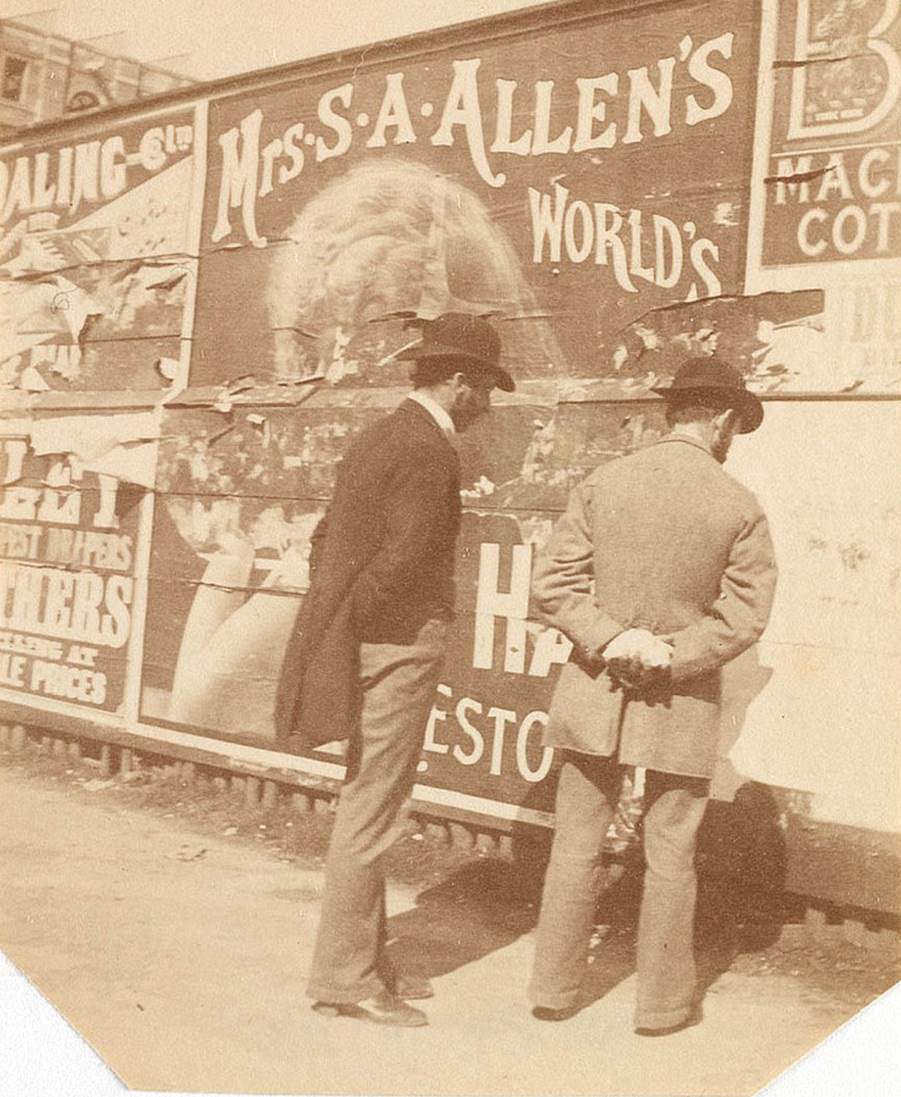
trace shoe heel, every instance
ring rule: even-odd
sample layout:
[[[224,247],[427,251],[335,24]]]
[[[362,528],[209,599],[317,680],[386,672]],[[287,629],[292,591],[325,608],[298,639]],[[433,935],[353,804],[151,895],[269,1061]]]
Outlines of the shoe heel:
[[[337,1017],[341,1015],[341,1011],[339,1006],[334,1004],[322,1002],[314,1002],[311,1008],[316,1012],[321,1015],[329,1017]]]

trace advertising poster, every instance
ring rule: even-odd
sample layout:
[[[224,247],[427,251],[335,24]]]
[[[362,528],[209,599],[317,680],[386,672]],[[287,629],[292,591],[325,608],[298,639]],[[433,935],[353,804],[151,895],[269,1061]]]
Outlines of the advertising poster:
[[[136,557],[142,501],[152,483],[156,427],[151,414],[101,416],[87,414],[0,420],[0,687],[14,700],[30,698],[38,709],[61,701],[85,712],[122,712],[136,594]]]
[[[823,289],[821,305],[800,316],[779,319],[764,330],[768,344],[759,357],[770,387],[790,391],[901,394],[901,281],[898,270],[901,242],[901,9],[898,0],[768,0],[763,9],[760,101],[752,182],[747,285],[748,291]]]
[[[742,286],[758,28],[753,7],[731,3],[675,6],[562,23],[539,36],[511,35],[424,49],[405,44],[386,60],[242,93],[209,103],[207,173],[190,386],[166,405],[161,431],[141,692],[141,721],[279,749],[271,716],[285,649],[306,586],[310,535],[329,500],[337,464],[353,433],[400,402],[408,385],[408,367],[396,354],[419,337],[415,321],[455,309],[492,316],[518,389],[462,439],[464,520],[458,553],[456,622],[446,669],[425,734],[420,780],[434,790],[453,790],[455,805],[514,804],[547,810],[551,756],[540,744],[551,684],[570,650],[568,641],[529,618],[531,555],[546,537],[572,486],[598,464],[660,435],[663,417],[648,388],[711,340],[711,309],[733,307]],[[749,370],[758,319],[750,316],[738,340]]]
[[[195,122],[193,109],[184,109],[65,139],[0,151],[0,323],[4,332],[0,354],[0,388],[24,393],[161,390],[176,378],[186,296],[194,277],[194,260],[188,255],[187,236],[197,167],[194,156]]]
[[[519,380],[609,376],[630,389],[648,373],[619,349],[618,331],[655,308],[737,292],[742,282],[757,38],[756,7],[733,2],[682,5],[564,21],[542,33],[472,40],[451,48],[398,46],[397,57],[211,102],[207,186],[192,384],[224,383],[246,374],[283,383],[319,372],[332,384],[373,386],[396,383],[407,376],[390,357],[408,335],[397,317],[434,315],[451,307],[490,312],[502,318],[507,356]]]

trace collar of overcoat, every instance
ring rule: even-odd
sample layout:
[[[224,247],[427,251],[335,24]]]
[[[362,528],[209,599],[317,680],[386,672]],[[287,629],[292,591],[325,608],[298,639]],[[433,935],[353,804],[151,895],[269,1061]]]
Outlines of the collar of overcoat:
[[[699,440],[682,434],[669,434],[658,440],[654,445],[660,445],[673,442],[684,443],[700,450],[715,460],[710,449],[706,444]]]
[[[415,400],[405,398],[396,409],[396,414],[413,416],[417,421],[426,426],[445,442],[456,453],[459,435],[450,436],[439,424],[427,408]]]

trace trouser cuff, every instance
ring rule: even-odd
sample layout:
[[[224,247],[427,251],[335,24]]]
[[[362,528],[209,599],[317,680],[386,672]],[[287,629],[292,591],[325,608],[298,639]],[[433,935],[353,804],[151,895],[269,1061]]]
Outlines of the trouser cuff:
[[[311,984],[306,991],[307,996],[317,1001],[340,1005],[353,1005],[379,995],[387,989],[381,979],[375,979],[370,983],[352,988],[338,988],[322,984]]]
[[[529,1001],[535,1006],[553,1010],[563,1010],[573,1008],[582,1003],[582,992],[581,988],[568,992],[563,992],[555,994],[543,992],[530,984],[527,993]]]
[[[671,1009],[655,1011],[643,1010],[636,1011],[634,1018],[634,1027],[646,1029],[668,1028],[679,1024],[688,1019],[692,1011],[692,1003],[687,1003],[686,1005]]]

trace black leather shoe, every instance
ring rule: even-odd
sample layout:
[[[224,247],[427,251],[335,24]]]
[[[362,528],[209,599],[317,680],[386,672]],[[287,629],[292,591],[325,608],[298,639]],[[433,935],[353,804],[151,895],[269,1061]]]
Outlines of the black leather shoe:
[[[421,1027],[428,1024],[428,1019],[425,1013],[408,1005],[399,998],[384,991],[375,997],[356,1003],[339,1003],[315,1002],[312,1007],[318,1013],[324,1016],[354,1018],[379,1024],[400,1027]]]
[[[394,979],[393,992],[395,997],[406,1000],[422,1000],[434,997],[434,990],[430,981],[426,978],[404,975],[399,975]]]
[[[540,1021],[557,1022],[568,1020],[577,1014],[580,1010],[580,1006],[574,1006],[558,1009],[540,1006],[535,1006],[532,1011],[532,1016]]]

